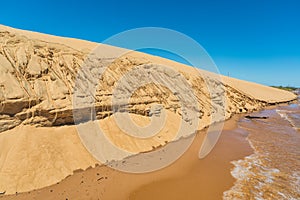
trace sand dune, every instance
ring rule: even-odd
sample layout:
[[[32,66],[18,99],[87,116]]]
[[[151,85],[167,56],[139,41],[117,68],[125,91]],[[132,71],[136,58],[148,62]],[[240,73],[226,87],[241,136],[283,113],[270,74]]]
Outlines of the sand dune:
[[[77,74],[88,54],[97,46],[105,52],[104,63],[106,59],[114,59],[127,50],[120,48],[74,39],[57,37],[43,34],[19,30],[4,26],[0,26],[0,146],[0,192],[5,190],[7,194],[28,191],[50,185],[60,181],[78,169],[85,169],[98,163],[84,147],[76,131],[73,118],[73,106],[72,101]],[[180,74],[185,78],[194,90],[198,105],[199,123],[196,129],[201,129],[215,122],[210,116],[224,107],[224,120],[236,113],[244,113],[259,109],[269,104],[289,101],[297,97],[292,93],[257,84],[221,76],[221,81],[209,72],[201,71],[202,77],[194,68],[162,58],[137,52],[130,52],[116,59],[104,73],[95,95],[96,99],[95,104],[96,122],[105,127],[106,133],[115,144],[131,152],[135,153],[148,151],[172,141],[177,128],[176,124],[180,123],[183,115],[180,103],[174,93],[165,87],[152,84],[148,84],[137,89],[133,94],[127,109],[136,122],[143,125],[149,123],[149,112],[154,104],[161,104],[166,108],[168,117],[166,123],[166,127],[153,137],[143,140],[125,136],[122,130],[114,126],[114,116],[111,104],[113,90],[119,80],[124,74],[141,65],[146,66],[157,79],[161,78],[159,65],[167,65],[176,71],[175,75],[168,71],[161,71],[162,74],[172,78]],[[210,96],[207,83],[216,88],[216,95]],[[130,77],[134,83],[140,74]],[[225,95],[225,102],[218,100],[221,95]],[[79,110],[83,116],[90,110]],[[185,136],[194,134],[188,131]],[[172,81],[167,83],[171,87]]]

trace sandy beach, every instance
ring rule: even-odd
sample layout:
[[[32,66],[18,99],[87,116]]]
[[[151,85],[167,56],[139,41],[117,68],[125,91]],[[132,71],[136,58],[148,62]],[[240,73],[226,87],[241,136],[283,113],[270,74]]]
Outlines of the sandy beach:
[[[233,166],[230,162],[251,154],[253,150],[246,141],[247,133],[237,127],[237,122],[241,116],[236,115],[225,123],[225,126],[221,136],[216,146],[208,157],[200,160],[196,158],[199,150],[199,138],[198,136],[195,142],[182,158],[178,162],[183,162],[184,166],[180,166],[179,163],[174,163],[174,167],[177,167],[177,171],[182,171],[185,173],[176,177],[176,175],[165,179],[156,180],[148,184],[143,186],[132,192],[129,199],[137,200],[140,199],[197,199],[222,199],[223,193],[231,187],[235,181],[231,175],[230,172]]]
[[[112,46],[68,38],[64,38],[15,29],[0,25],[0,65],[0,101],[0,199],[7,199],[121,199],[222,199],[225,193],[228,198],[239,196],[244,190],[247,196],[252,187],[261,189],[254,181],[250,188],[245,187],[248,183],[235,171],[241,170],[247,174],[248,156],[257,158],[272,159],[264,156],[259,157],[260,149],[255,146],[258,136],[268,133],[270,138],[282,134],[275,131],[276,124],[298,124],[298,105],[290,108],[275,108],[262,119],[245,121],[244,116],[270,106],[293,101],[298,97],[291,92],[229,77],[198,69],[156,56]],[[178,155],[177,146],[187,147],[192,136],[196,136],[191,146],[173,164],[159,170],[154,170],[155,161],[169,162],[168,152]],[[258,175],[261,182],[270,182],[265,173],[288,179],[294,176],[287,173],[292,169],[274,165]],[[273,192],[268,197],[295,195],[298,188],[284,189],[280,186],[282,190]],[[298,129],[286,126],[281,133],[289,133],[287,141],[298,141],[297,133]],[[126,120],[118,123],[114,120],[123,116],[144,127],[151,123],[150,129],[138,129]],[[225,124],[218,141],[218,132],[208,132],[225,120]],[[280,149],[294,155],[297,162],[298,148],[291,142],[293,149]],[[271,155],[277,140],[271,140],[270,149],[262,149]],[[123,100],[113,105],[117,90],[120,94],[119,99]],[[143,137],[148,130],[155,130],[151,137]],[[124,99],[129,93],[130,101],[124,106]],[[95,47],[105,54],[95,55]],[[99,136],[98,124],[105,133]],[[118,88],[120,80],[125,80],[122,87]],[[270,131],[266,127],[275,125],[275,129]],[[259,144],[268,140],[260,137]],[[101,78],[95,76],[103,69]],[[131,173],[124,172],[131,165]],[[147,80],[144,85],[140,85],[141,80]],[[298,177],[297,170],[292,172]],[[84,69],[86,61],[89,65]],[[158,125],[164,125],[160,130]],[[119,172],[120,167],[125,170]],[[138,171],[147,173],[134,173]],[[280,174],[276,174],[280,168]]]
[[[55,185],[41,189],[25,193],[2,197],[2,199],[104,199],[157,199],[167,199],[171,198],[178,199],[204,199],[208,198],[213,199],[222,199],[223,192],[231,188],[235,180],[231,175],[230,171],[233,167],[230,161],[241,159],[246,156],[250,155],[253,151],[246,140],[247,134],[237,127],[237,122],[242,116],[237,115],[225,122],[225,126],[221,136],[215,148],[207,158],[199,160],[198,156],[199,148],[202,142],[205,130],[199,131],[193,143],[187,152],[178,160],[170,166],[161,170],[152,173],[142,174],[135,174],[123,173],[104,166],[99,166],[78,172]]]
[[[235,184],[239,183],[232,175],[234,167],[232,161],[244,160],[247,157],[255,155],[254,150],[250,145],[247,137],[255,138],[265,133],[265,129],[273,127],[267,126],[259,126],[253,125],[245,118],[245,114],[237,115],[226,121],[220,139],[210,155],[203,159],[198,158],[199,147],[202,142],[205,130],[199,131],[193,143],[183,156],[171,165],[161,170],[152,173],[140,174],[134,174],[117,171],[105,166],[98,166],[82,171],[77,171],[72,175],[60,182],[54,185],[33,191],[19,194],[5,196],[1,196],[1,199],[46,199],[114,199],[119,200],[128,199],[132,200],[147,199],[159,199],[163,200],[168,199],[222,199],[225,191],[229,191]],[[281,126],[287,126],[286,131],[290,130],[294,134],[285,120],[279,116],[270,114],[280,108],[293,107],[287,105],[273,106],[265,110],[250,114],[253,116],[266,116],[270,117],[269,121],[272,121]],[[255,182],[248,185],[242,184],[244,195],[251,195],[246,198],[254,198],[256,194],[249,191]],[[299,164],[299,160],[293,163],[295,171]],[[266,123],[266,119],[259,119],[254,121]],[[272,162],[273,167],[276,167],[276,162]],[[288,186],[282,186],[281,191]],[[236,195],[233,190],[231,195]],[[253,128],[250,132],[248,128]],[[300,140],[298,135],[296,140]]]

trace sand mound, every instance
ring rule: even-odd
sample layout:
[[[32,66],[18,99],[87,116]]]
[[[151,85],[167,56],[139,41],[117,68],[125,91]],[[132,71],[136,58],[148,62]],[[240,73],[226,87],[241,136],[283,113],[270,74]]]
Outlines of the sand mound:
[[[96,161],[83,146],[77,134],[73,119],[72,98],[77,73],[89,52],[99,44],[80,40],[52,36],[0,26],[0,143],[0,192],[5,190],[7,194],[32,190],[56,183],[78,169],[85,169],[89,166],[95,165]],[[225,106],[225,118],[229,118],[234,113],[248,112],[261,108],[269,103],[284,102],[297,98],[294,94],[276,89],[223,76],[222,82],[209,73],[203,71],[203,77],[199,75],[195,69],[169,60],[136,52],[130,52],[114,61],[112,65],[105,71],[95,95],[95,106],[96,118],[100,124],[105,127],[108,137],[118,145],[136,153],[147,151],[171,141],[176,128],[183,115],[180,104],[175,94],[166,87],[148,84],[135,91],[131,98],[127,109],[134,120],[143,125],[148,123],[149,112],[154,104],[159,104],[166,108],[169,117],[166,122],[167,126],[156,137],[138,142],[132,137],[125,137],[114,125],[111,103],[113,89],[120,78],[126,73],[137,66],[146,65],[152,66],[154,75],[159,68],[158,64],[166,65],[176,70],[185,77],[193,88],[198,102],[200,124],[199,122],[198,130],[212,123],[211,114]],[[124,49],[105,45],[100,46],[106,54],[106,59],[113,59]],[[209,95],[207,83],[217,86],[222,85],[224,89],[217,90],[214,96]],[[222,94],[226,94],[226,105],[218,99]],[[175,75],[168,71],[162,71],[166,76],[171,77]],[[80,110],[83,114],[90,110]]]

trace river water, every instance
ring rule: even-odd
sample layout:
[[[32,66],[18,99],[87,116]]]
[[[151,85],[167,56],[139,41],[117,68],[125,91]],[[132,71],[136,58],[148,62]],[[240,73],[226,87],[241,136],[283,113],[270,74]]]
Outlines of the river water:
[[[265,117],[269,117],[266,119],[243,119],[238,123],[238,127],[248,132],[247,139],[254,151],[255,153],[240,160],[233,161],[234,167],[230,174],[237,180],[232,188],[224,193],[223,199],[253,199],[257,200],[264,199],[279,199],[300,200],[300,97],[298,102],[288,105],[262,111],[251,115]]]

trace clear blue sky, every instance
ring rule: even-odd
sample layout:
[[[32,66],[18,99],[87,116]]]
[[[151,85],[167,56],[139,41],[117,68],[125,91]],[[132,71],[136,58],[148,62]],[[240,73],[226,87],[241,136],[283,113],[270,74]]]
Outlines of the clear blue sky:
[[[239,0],[231,1],[223,0],[191,1],[187,0],[183,1],[176,0],[172,1],[154,0],[149,1],[137,0],[118,1],[114,0],[98,1],[85,0],[80,2],[75,0],[69,2],[61,0],[35,1],[28,0],[26,1],[2,1],[0,9],[0,23],[8,26],[62,36],[66,36],[100,42],[113,35],[128,29],[151,26],[170,28],[181,32],[193,38],[203,46],[215,61],[221,73],[235,77],[268,85],[287,85],[300,87],[300,1],[285,0],[281,1],[275,0]]]

